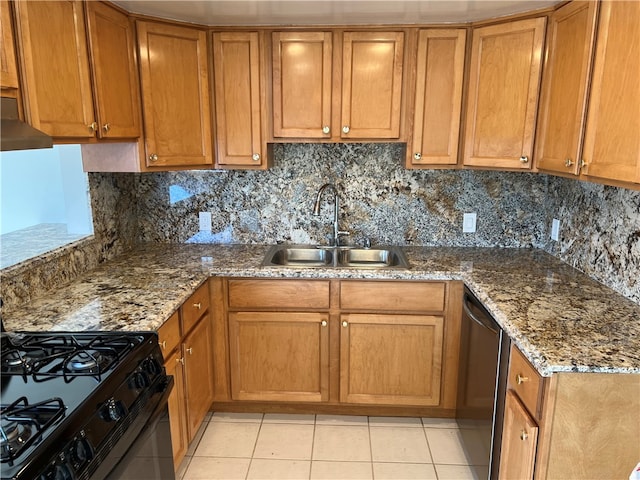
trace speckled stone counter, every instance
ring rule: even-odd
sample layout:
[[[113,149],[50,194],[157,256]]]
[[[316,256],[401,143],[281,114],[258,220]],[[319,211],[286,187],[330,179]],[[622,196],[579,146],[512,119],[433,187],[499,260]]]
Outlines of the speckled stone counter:
[[[528,249],[407,247],[405,251],[411,266],[409,270],[300,269],[259,267],[268,246],[171,245],[149,244],[102,265],[55,292],[42,296],[29,304],[3,313],[5,325],[9,330],[125,330],[129,331],[156,330],[208,276],[240,276],[282,278],[365,278],[425,280],[442,279],[462,280],[475,293],[542,375],[572,371],[640,374],[640,306],[540,250]]]

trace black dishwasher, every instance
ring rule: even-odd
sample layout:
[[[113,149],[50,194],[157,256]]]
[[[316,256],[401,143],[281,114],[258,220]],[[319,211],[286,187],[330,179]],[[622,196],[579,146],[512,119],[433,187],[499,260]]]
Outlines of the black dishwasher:
[[[456,416],[462,426],[470,426],[476,433],[471,435],[464,427],[460,430],[463,443],[470,443],[464,447],[469,451],[478,447],[469,444],[477,441],[477,432],[480,432],[484,444],[491,447],[486,463],[489,467],[489,479],[497,479],[500,460],[500,451],[504,410],[504,400],[506,395],[510,339],[476,297],[465,286],[461,332],[460,357]]]

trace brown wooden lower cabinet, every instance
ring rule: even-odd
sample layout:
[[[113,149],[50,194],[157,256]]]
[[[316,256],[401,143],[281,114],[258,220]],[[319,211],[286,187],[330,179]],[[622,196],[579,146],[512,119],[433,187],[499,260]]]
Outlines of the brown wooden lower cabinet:
[[[500,468],[500,479],[529,479],[533,478],[538,432],[538,427],[536,423],[530,416],[513,391],[508,391],[505,403],[505,411],[504,418]]]
[[[510,356],[509,383],[506,400],[499,479],[573,480],[609,478],[626,478],[640,459],[640,444],[637,440],[640,429],[640,375],[626,374],[561,372],[542,379],[516,347],[512,347]]]
[[[210,408],[213,400],[213,337],[211,317],[209,313],[209,283],[205,282],[158,330],[159,342],[165,361],[166,373],[174,377],[174,387],[170,395],[168,403],[174,462],[174,467],[178,468],[203,419]],[[201,311],[194,321],[193,310]]]
[[[442,358],[444,342],[444,317],[438,316],[360,314],[345,314],[340,317],[340,402],[350,403],[436,406],[440,404],[441,380],[443,368]]]
[[[363,408],[368,407],[430,409],[448,417],[454,414],[462,282],[265,279],[214,279],[214,289],[226,293],[226,303],[222,316],[214,321],[216,360],[216,403],[244,406],[306,410],[324,406]]]

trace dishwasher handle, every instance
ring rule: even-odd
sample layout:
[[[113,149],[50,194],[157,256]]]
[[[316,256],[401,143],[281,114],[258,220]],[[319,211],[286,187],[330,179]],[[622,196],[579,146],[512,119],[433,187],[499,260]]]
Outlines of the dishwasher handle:
[[[469,307],[470,303],[466,294],[463,301],[463,307],[464,311],[470,319],[471,319],[475,322],[484,328],[488,329],[495,334],[499,334],[499,329],[498,329],[488,321],[488,319],[478,317],[473,313]]]

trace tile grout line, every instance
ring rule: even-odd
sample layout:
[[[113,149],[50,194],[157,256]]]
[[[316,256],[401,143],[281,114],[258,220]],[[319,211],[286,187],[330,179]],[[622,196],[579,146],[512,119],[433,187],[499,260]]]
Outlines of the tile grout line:
[[[435,461],[431,448],[428,438],[427,432],[426,428],[427,428],[424,422],[420,416],[420,421],[422,425],[423,434],[425,438],[430,457],[434,472],[436,476],[436,480],[440,479],[439,478],[438,471],[436,467]]]
[[[371,417],[367,416],[367,421],[368,433],[370,452],[370,460],[371,478],[374,479],[373,458],[373,452],[371,434],[371,427],[370,418]]]
[[[313,431],[311,449],[311,451],[309,463],[308,479],[311,479],[312,468],[313,464],[313,454],[315,442],[315,437],[317,422],[317,414],[314,414]]]
[[[249,479],[248,478],[251,467],[254,457],[257,446],[258,441],[264,420],[264,418],[265,414],[263,412],[261,419],[256,437],[254,442],[254,446],[251,455],[249,459],[249,463],[247,471],[245,476],[245,480]]]

